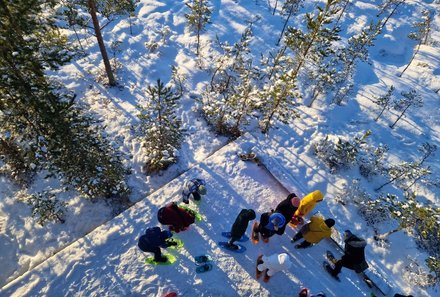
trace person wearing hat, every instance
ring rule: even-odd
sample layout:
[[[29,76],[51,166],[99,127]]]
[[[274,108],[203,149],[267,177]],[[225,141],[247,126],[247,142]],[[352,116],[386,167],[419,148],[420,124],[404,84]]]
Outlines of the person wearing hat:
[[[256,217],[255,211],[251,209],[242,209],[231,228],[231,237],[229,241],[228,242],[228,247],[237,250],[239,247],[233,243],[240,239],[245,233],[248,226],[249,221],[254,220]]]
[[[189,200],[191,196],[195,201],[200,201],[202,195],[206,195],[207,192],[206,187],[206,182],[202,179],[194,178],[196,179],[187,180],[184,184],[182,194],[183,202],[187,204],[189,203]]]
[[[276,272],[284,270],[288,270],[292,264],[289,256],[285,252],[280,254],[274,254],[270,256],[263,256],[262,254],[258,256],[257,261],[256,273],[256,277],[258,280],[262,273],[265,272],[264,278],[264,282],[268,282],[271,276],[273,276]]]
[[[146,229],[145,234],[141,235],[138,241],[138,246],[142,252],[150,252],[154,254],[154,260],[157,262],[166,262],[169,258],[162,256],[161,251],[161,247],[166,248],[170,246],[177,245],[177,243],[172,241],[167,240],[172,237],[172,233],[167,230],[162,230],[158,227],[151,227]]]
[[[345,245],[344,250],[344,254],[341,259],[336,261],[334,268],[329,267],[329,271],[335,278],[341,271],[342,267],[345,267],[349,269],[354,270],[357,274],[367,269],[368,265],[365,259],[365,255],[364,251],[367,244],[365,240],[353,234],[349,229],[344,232],[344,239]]]
[[[302,248],[306,248],[314,244],[318,243],[324,238],[330,238],[332,230],[331,229],[335,224],[335,220],[330,218],[325,220],[319,216],[312,216],[309,223],[303,226],[297,234],[292,238],[291,243],[295,242],[302,238],[305,240],[301,243],[294,246],[298,249]]]
[[[324,196],[321,191],[317,190],[308,194],[302,199],[298,208],[295,212],[293,217],[292,218],[291,222],[293,226],[299,225],[303,223],[303,219],[306,215],[310,213],[311,210],[315,207],[317,203],[318,203],[324,200]]]
[[[174,202],[169,202],[166,206],[159,209],[157,214],[159,222],[164,225],[168,225],[170,231],[178,232],[186,230],[189,226],[195,222],[195,216],[184,208],[180,207]]]
[[[275,212],[281,213],[285,218],[286,222],[290,221],[295,213],[299,206],[301,201],[299,197],[294,193],[290,193],[287,197],[287,198],[280,202],[277,206],[275,210]],[[286,223],[284,226],[279,229],[279,230],[283,235],[287,225]]]
[[[275,234],[282,235],[284,232],[282,228],[286,225],[286,219],[281,213],[275,212],[267,212],[262,214],[260,218],[260,222],[255,222],[253,226],[252,237],[252,241],[257,244],[259,240],[259,233],[260,233],[264,242],[267,243],[271,237]]]

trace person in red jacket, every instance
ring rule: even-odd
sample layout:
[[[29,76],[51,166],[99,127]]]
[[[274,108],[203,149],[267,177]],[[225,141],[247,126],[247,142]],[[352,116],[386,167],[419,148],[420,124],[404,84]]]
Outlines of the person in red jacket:
[[[170,231],[178,232],[186,230],[189,226],[195,222],[195,216],[183,208],[179,207],[175,202],[171,202],[164,207],[160,208],[158,212],[158,220],[161,224],[168,225]]]

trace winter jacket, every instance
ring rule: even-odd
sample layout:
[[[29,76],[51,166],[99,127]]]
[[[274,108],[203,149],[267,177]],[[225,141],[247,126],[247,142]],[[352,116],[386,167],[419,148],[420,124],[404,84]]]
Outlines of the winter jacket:
[[[310,243],[316,243],[320,242],[323,238],[330,238],[331,234],[331,228],[326,225],[323,218],[318,216],[312,216],[309,223],[302,227],[301,232],[303,236],[304,240]]]
[[[171,232],[167,231],[163,231],[158,227],[149,227],[145,232],[145,234],[141,235],[138,241],[138,246],[142,251],[147,252],[153,252],[155,248],[162,247],[167,247],[166,239],[170,238],[172,236]]]
[[[287,222],[291,220],[293,215],[298,208],[292,205],[291,200],[292,198],[297,197],[296,194],[292,193],[287,196],[287,198],[278,204],[275,210],[275,212],[280,213],[285,217],[286,221]],[[283,234],[287,225],[288,224],[283,224],[285,225],[278,230]]]
[[[187,203],[189,200],[189,196],[193,193],[197,192],[198,191],[198,187],[201,185],[205,186],[206,184],[206,182],[204,180],[195,178],[197,179],[195,179],[187,180],[184,184],[182,192],[182,197],[184,202]]]
[[[275,273],[282,270],[286,270],[290,268],[292,264],[289,257],[286,253],[282,253],[280,254],[274,254],[270,256],[263,256],[262,259],[264,263],[264,266],[269,269],[267,273],[270,276],[274,275],[274,273]]]
[[[367,244],[365,240],[356,236],[352,234],[352,235],[348,237],[345,241],[344,256],[342,257],[345,263],[351,264],[356,272],[359,273],[363,271],[368,268],[368,264],[365,260],[365,256],[364,251]]]
[[[274,235],[275,234],[281,235],[285,232],[284,231],[282,227],[286,225],[286,221],[283,215],[279,213],[273,212],[266,212],[261,215],[260,220],[259,226],[259,230],[263,237],[270,237]],[[272,222],[275,219],[279,220],[277,225],[278,229],[276,231]]]
[[[166,225],[170,225],[174,231],[179,232],[186,228],[195,222],[195,216],[184,209],[177,206],[176,202],[171,202],[164,207],[160,208],[158,212],[158,221],[162,224]]]
[[[322,193],[318,190],[315,191],[310,193],[305,196],[301,201],[299,208],[296,210],[295,215],[298,216],[303,217],[307,215],[315,206],[318,202],[322,201],[324,197]]]
[[[237,238],[237,239],[241,238],[246,231],[249,221],[254,220],[256,217],[255,212],[251,209],[242,209],[231,228],[231,237],[233,238]]]

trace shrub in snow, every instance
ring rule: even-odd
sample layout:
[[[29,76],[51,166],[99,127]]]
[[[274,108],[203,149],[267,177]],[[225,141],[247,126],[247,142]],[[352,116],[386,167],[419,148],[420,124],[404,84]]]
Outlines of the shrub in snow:
[[[385,186],[392,183],[396,183],[400,187],[407,189],[409,188],[424,177],[430,175],[431,173],[430,167],[422,167],[422,163],[421,165],[420,162],[402,162],[398,164],[393,164],[388,168],[385,171],[389,179],[389,181],[376,188],[375,191],[379,191]]]
[[[332,173],[343,168],[347,168],[351,166],[357,159],[359,151],[366,145],[366,140],[369,135],[371,135],[371,131],[367,130],[361,137],[357,136],[352,140],[344,140],[338,136],[336,140],[330,139],[328,135],[324,138],[318,141],[313,144],[314,152],[317,156],[320,159],[327,165]]]
[[[177,117],[175,113],[177,107],[177,103],[180,97],[173,92],[170,87],[165,87],[162,81],[158,80],[156,85],[147,87],[148,102],[143,106],[138,106],[139,113],[138,116],[140,120],[139,129],[139,133],[144,139],[143,146],[147,159],[145,167],[147,173],[152,173],[166,168],[171,164],[175,163],[178,150],[181,144],[182,137],[181,122]]]
[[[58,200],[55,194],[49,191],[43,191],[36,194],[32,194],[25,198],[28,205],[31,206],[32,216],[34,218],[36,218],[37,222],[42,226],[49,221],[57,221],[61,223],[65,222],[64,218],[64,214],[66,210],[66,203]]]
[[[399,99],[394,101],[394,106],[392,107],[396,110],[401,112],[397,119],[396,120],[391,126],[390,124],[390,128],[394,128],[394,127],[399,120],[403,117],[409,108],[414,107],[418,107],[418,108],[423,106],[423,100],[420,95],[420,94],[417,93],[415,89],[412,89],[407,92],[403,91],[401,92],[402,98]]]
[[[357,163],[359,164],[359,168],[360,174],[366,178],[367,180],[371,180],[373,176],[380,175],[384,174],[387,170],[385,166],[384,158],[389,149],[387,145],[382,145],[382,144],[377,147],[367,146],[359,152],[359,155],[357,159]]]
[[[383,113],[386,109],[390,109],[390,103],[393,102],[393,93],[395,89],[394,86],[391,85],[386,94],[377,98],[372,101],[379,106],[380,106],[381,110],[377,117],[375,118],[375,122],[376,121],[381,117]]]
[[[34,175],[34,171],[36,167],[35,163],[33,163],[32,152],[29,148],[24,147],[20,147],[16,142],[16,140],[9,137],[0,138],[0,174],[4,174],[20,185],[28,185]]]
[[[439,270],[440,272],[440,265],[439,260],[432,257],[427,258],[427,265],[431,273],[428,273],[426,268],[421,266],[414,258],[408,256],[408,260],[406,265],[405,265],[403,273],[403,277],[407,282],[421,287],[425,287],[434,286],[439,283],[440,277]],[[429,265],[429,263],[436,263],[437,267],[438,268],[434,268],[434,272]]]

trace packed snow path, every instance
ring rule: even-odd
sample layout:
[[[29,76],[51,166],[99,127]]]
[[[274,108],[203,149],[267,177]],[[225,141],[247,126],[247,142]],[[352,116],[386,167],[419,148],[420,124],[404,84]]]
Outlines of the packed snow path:
[[[169,291],[176,291],[181,296],[294,296],[302,286],[307,286],[313,292],[324,291],[329,296],[370,296],[370,290],[353,272],[345,270],[341,275],[342,283],[338,283],[324,272],[322,268],[323,255],[328,248],[333,249],[328,242],[322,242],[317,246],[304,250],[295,250],[289,239],[296,233],[289,226],[282,237],[275,235],[268,244],[253,245],[249,241],[243,244],[249,249],[243,254],[232,253],[219,248],[217,242],[224,239],[221,235],[221,231],[228,231],[241,208],[253,208],[257,213],[257,220],[261,213],[275,207],[287,194],[283,187],[254,162],[240,162],[237,153],[247,150],[255,144],[249,142],[251,138],[244,138],[239,141],[226,146],[200,164],[155,192],[108,223],[103,225],[3,288],[0,292],[2,296],[159,296]],[[181,186],[185,180],[192,177],[199,177],[206,180],[208,193],[199,206],[190,203],[190,207],[196,208],[204,216],[204,220],[193,226],[187,231],[174,235],[184,241],[184,247],[178,251],[172,250],[165,251],[177,255],[178,261],[172,266],[150,266],[143,263],[144,257],[137,248],[137,239],[147,226],[159,225],[156,216],[157,209],[170,201],[180,201]],[[255,280],[255,260],[260,253],[267,255],[284,252],[291,256],[293,265],[287,273],[279,272],[272,277],[268,284]],[[214,270],[203,274],[196,274],[193,257],[202,254],[210,254],[214,259]]]

